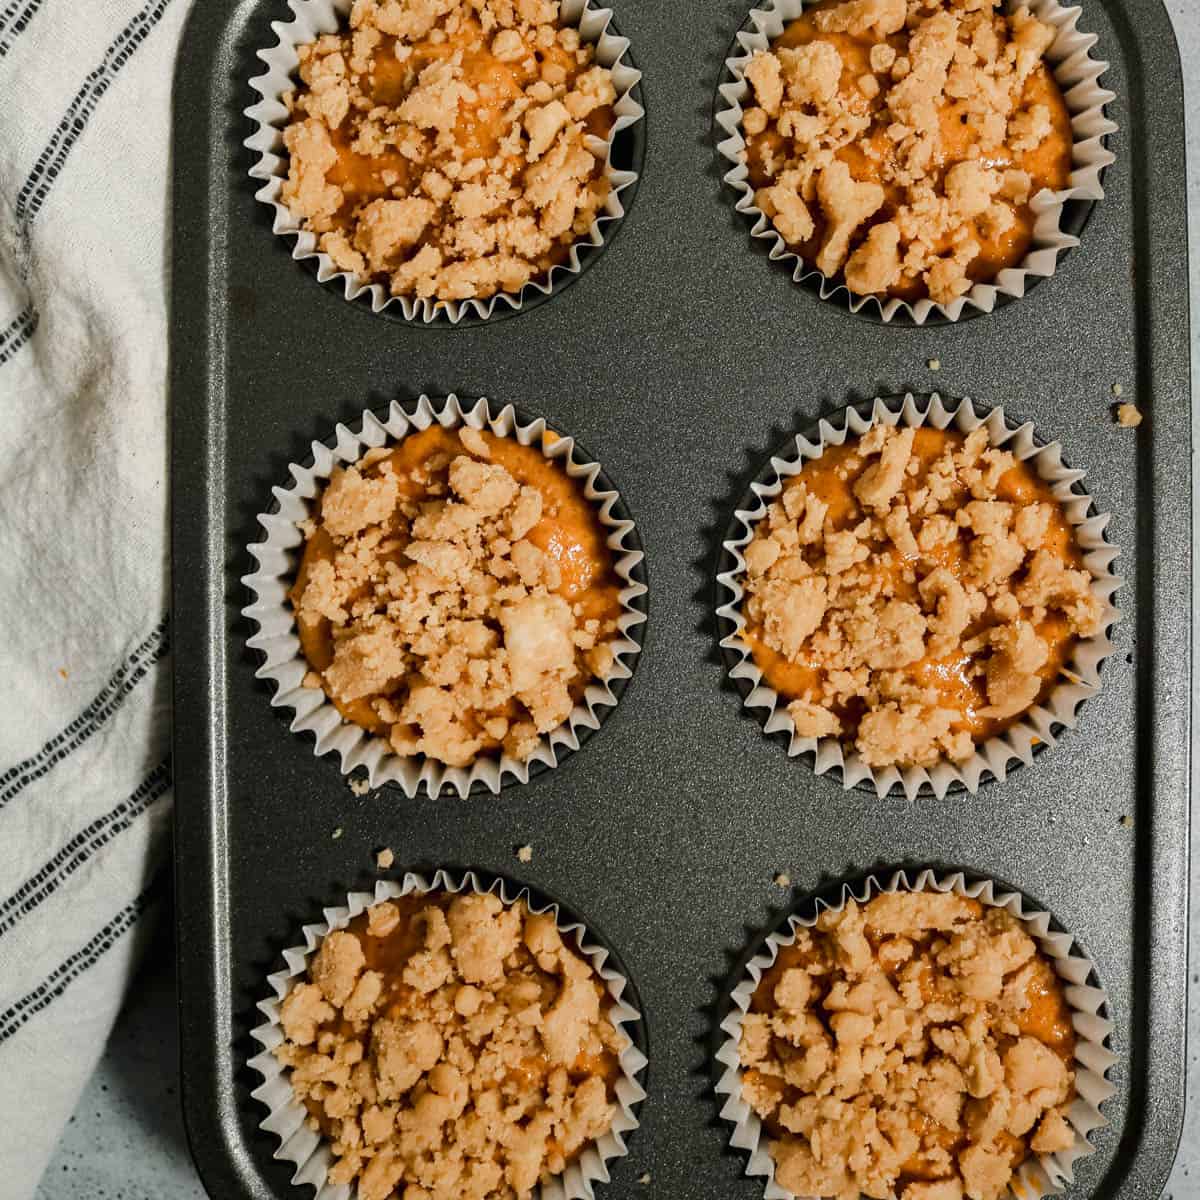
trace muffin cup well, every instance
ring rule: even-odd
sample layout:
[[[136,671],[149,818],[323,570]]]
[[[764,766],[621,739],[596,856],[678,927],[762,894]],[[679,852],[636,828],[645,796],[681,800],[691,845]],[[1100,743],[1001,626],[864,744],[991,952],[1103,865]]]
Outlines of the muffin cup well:
[[[406,320],[430,324],[443,318],[455,326],[466,316],[485,320],[497,312],[519,312],[583,271],[580,251],[605,245],[605,233],[626,214],[621,195],[637,181],[637,171],[620,169],[612,162],[617,136],[641,120],[645,112],[633,94],[642,74],[625,60],[630,41],[609,31],[613,10],[592,7],[591,0],[560,0],[562,25],[578,28],[582,42],[595,46],[597,64],[611,69],[617,96],[614,106],[615,121],[607,139],[586,136],[587,148],[605,160],[604,172],[611,189],[602,214],[592,223],[586,235],[571,245],[567,263],[557,264],[528,283],[516,294],[500,292],[483,299],[447,300],[391,295],[384,285],[338,268],[328,254],[318,250],[316,234],[306,230],[281,200],[282,185],[287,176],[288,159],[282,136],[290,115],[282,97],[295,86],[294,74],[299,63],[297,47],[344,28],[354,0],[287,0],[293,19],[270,25],[279,40],[274,47],[256,51],[268,70],[250,80],[250,85],[262,98],[244,111],[256,127],[243,144],[258,155],[248,174],[263,183],[254,196],[273,210],[273,233],[296,237],[291,257],[299,261],[316,259],[318,282],[339,284],[348,302],[367,294],[373,312],[398,309]]]
[[[731,663],[729,677],[738,683],[746,708],[764,711],[764,732],[789,734],[788,755],[812,754],[817,775],[840,768],[844,789],[864,782],[874,787],[880,799],[899,785],[911,801],[926,786],[940,798],[957,783],[974,793],[989,774],[1003,781],[1010,762],[1032,763],[1036,744],[1054,745],[1059,728],[1076,726],[1080,707],[1100,690],[1100,667],[1114,649],[1107,632],[1122,614],[1110,601],[1122,582],[1110,569],[1119,552],[1103,535],[1111,516],[1094,510],[1094,499],[1078,486],[1085,473],[1065,466],[1059,443],[1039,444],[1031,423],[1011,424],[1001,407],[986,409],[981,418],[970,400],[956,401],[949,409],[935,393],[922,406],[910,392],[896,410],[877,398],[865,415],[852,407],[818,423],[814,441],[797,434],[770,462],[750,489],[753,504],[735,512],[731,532],[722,547],[734,565],[717,576],[717,583],[731,597],[717,609],[717,616],[733,628],[720,641]],[[1099,635],[1078,641],[1068,675],[1065,671],[1043,705],[1036,705],[1005,732],[978,744],[972,757],[961,765],[945,760],[932,767],[870,768],[836,737],[800,737],[787,710],[787,701],[766,684],[742,635],[746,623],[741,611],[744,590],[741,582],[746,566],[743,551],[771,501],[779,495],[786,481],[829,447],[863,435],[875,425],[952,428],[965,434],[986,426],[992,446],[1009,450],[1020,461],[1028,463],[1051,488],[1073,530],[1097,597],[1105,604],[1105,628]]]
[[[285,1040],[280,1020],[281,1003],[307,970],[308,960],[329,932],[343,928],[370,906],[398,897],[433,892],[495,894],[508,906],[523,898],[533,913],[552,913],[560,934],[589,960],[612,998],[611,1021],[619,1031],[643,1018],[625,995],[629,981],[608,962],[609,952],[592,941],[584,924],[564,921],[556,904],[536,904],[525,887],[512,894],[508,882],[500,878],[486,886],[472,871],[459,876],[440,869],[430,877],[407,872],[401,881],[379,880],[373,893],[349,893],[345,905],[324,910],[324,922],[303,927],[304,944],[282,951],[286,968],[267,977],[273,996],[257,1005],[267,1020],[252,1031],[252,1037],[265,1049],[247,1062],[265,1081],[251,1094],[269,1110],[259,1127],[279,1137],[280,1145],[274,1157],[294,1164],[293,1184],[310,1184],[316,1188],[316,1200],[351,1200],[358,1189],[327,1183],[332,1156],[321,1135],[306,1125],[307,1112],[294,1096],[287,1073],[272,1051]],[[625,1137],[640,1124],[634,1109],[647,1095],[636,1077],[648,1063],[644,1054],[631,1040],[619,1058],[621,1077],[614,1087],[618,1110],[609,1131],[590,1145],[564,1173],[540,1189],[540,1200],[592,1200],[594,1183],[609,1180],[608,1163],[627,1154]]]
[[[643,556],[633,523],[620,514],[618,493],[605,487],[600,466],[578,456],[573,438],[553,436],[544,420],[522,421],[511,404],[494,413],[485,398],[464,407],[453,393],[439,406],[423,395],[410,414],[394,402],[383,419],[366,410],[355,432],[339,423],[333,445],[312,442],[312,465],[290,464],[291,485],[273,489],[278,511],[258,515],[267,537],[248,548],[259,567],[243,579],[254,598],[241,612],[259,627],[247,643],[266,657],[256,674],[276,685],[271,705],[293,710],[292,730],[315,735],[314,754],[338,753],[342,774],[364,769],[371,787],[394,781],[411,798],[423,784],[431,797],[449,789],[464,797],[475,787],[497,793],[508,778],[527,783],[534,767],[554,768],[565,754],[578,749],[587,732],[598,728],[631,674],[646,616],[638,602],[647,590],[639,577]],[[446,428],[470,427],[540,447],[548,460],[558,463],[592,504],[607,535],[615,572],[621,581],[618,635],[612,644],[613,662],[606,676],[593,678],[565,723],[540,738],[537,749],[527,760],[483,755],[467,768],[450,767],[422,757],[396,755],[386,740],[344,719],[322,690],[304,687],[303,681],[310,668],[302,652],[288,595],[305,541],[300,526],[335,467],[355,463],[367,450],[393,443],[437,423]]]
[[[765,7],[753,9],[743,30],[737,34],[738,53],[726,59],[715,119],[725,135],[716,148],[731,165],[722,178],[739,195],[734,207],[752,220],[752,236],[770,241],[769,258],[790,264],[794,281],[857,312],[864,310],[885,322],[924,324],[931,319],[953,322],[965,316],[991,312],[1001,301],[1021,298],[1036,279],[1055,274],[1060,253],[1079,245],[1079,239],[1064,228],[1069,203],[1103,200],[1102,173],[1116,159],[1103,140],[1118,129],[1104,111],[1116,95],[1100,86],[1098,81],[1110,65],[1090,55],[1098,39],[1077,29],[1081,8],[1064,8],[1055,0],[1024,0],[1034,14],[1058,32],[1045,56],[1070,112],[1073,134],[1072,167],[1066,188],[1059,191],[1044,189],[1030,199],[1035,221],[1031,251],[1018,266],[1001,270],[992,283],[976,283],[967,294],[944,306],[926,298],[911,302],[892,297],[859,296],[803,260],[788,245],[756,203],[745,160],[746,142],[742,132],[743,104],[750,90],[743,73],[755,51],[765,50],[806,7],[805,0],[771,0]]]
[[[742,1097],[739,1045],[742,1023],[755,989],[784,946],[793,945],[798,929],[812,927],[823,910],[840,912],[851,898],[863,904],[879,893],[936,891],[952,892],[991,907],[1004,908],[1024,926],[1054,966],[1064,985],[1064,996],[1071,1009],[1076,1039],[1076,1097],[1067,1116],[1076,1136],[1074,1147],[1056,1154],[1030,1156],[1016,1173],[1024,1200],[1056,1194],[1073,1180],[1074,1164],[1095,1151],[1088,1135],[1109,1123],[1100,1108],[1116,1089],[1105,1077],[1118,1058],[1105,1045],[1114,1027],[1105,1014],[1112,1009],[1103,990],[1089,982],[1096,970],[1090,959],[1074,951],[1072,935],[1051,929],[1051,916],[990,879],[968,879],[962,872],[944,875],[925,868],[911,882],[903,870],[887,877],[871,875],[857,885],[843,884],[839,901],[831,903],[817,897],[810,916],[791,915],[783,929],[766,937],[762,949],[747,963],[746,976],[730,993],[730,1011],[719,1027],[726,1036],[715,1058],[725,1068],[714,1090],[725,1099],[720,1115],[734,1126],[730,1144],[749,1153],[746,1175],[765,1177],[765,1200],[796,1200],[795,1195],[777,1183],[760,1120]]]

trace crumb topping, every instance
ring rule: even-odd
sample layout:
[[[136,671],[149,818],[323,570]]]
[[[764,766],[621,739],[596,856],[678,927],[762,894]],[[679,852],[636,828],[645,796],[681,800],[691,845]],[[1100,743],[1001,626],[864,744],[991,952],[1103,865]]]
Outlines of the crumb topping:
[[[494,895],[432,893],[376,904],[342,930],[330,933],[280,1008],[284,1040],[273,1053],[290,1071],[291,1088],[308,1110],[308,1125],[328,1138],[334,1161],[328,1179],[334,1185],[356,1183],[358,1200],[526,1200],[537,1185],[558,1175],[612,1125],[619,1056],[629,1041],[610,1021],[608,992],[590,964],[563,943],[552,916],[532,914],[521,900],[507,907]]]
[[[1062,189],[1069,175],[1072,141],[1069,112],[1043,57],[1056,34],[1021,4],[1006,12],[997,0],[823,0],[790,24],[769,50],[756,52],[744,70],[754,98],[743,114],[747,162],[756,202],[789,246],[828,277],[840,277],[851,292],[948,303],[1021,261],[1031,245],[1034,221],[1028,198],[1043,188]]]
[[[372,450],[357,464],[335,470],[319,501],[316,517],[305,523],[305,551],[291,595],[304,655],[342,716],[386,738],[397,755],[424,755],[453,767],[465,767],[481,753],[500,750],[518,759],[529,758],[541,737],[563,723],[591,680],[610,673],[620,610],[619,587],[606,537],[595,510],[568,476],[537,449],[469,429],[449,431],[435,425],[394,448]]]
[[[1003,731],[1032,706],[1045,700],[1067,664],[1077,640],[1101,633],[1105,614],[1061,506],[1046,483],[1008,451],[991,447],[983,426],[968,435],[925,427],[892,429],[882,424],[807,463],[772,503],[745,550],[746,640],[768,685],[784,696],[800,737],[838,737],[870,766],[931,766],[943,759],[969,759],[977,742]]]
[[[764,1123],[779,1185],[798,1195],[856,1200],[863,1196],[919,1200],[1000,1200],[1020,1164],[1031,1154],[1066,1150],[1076,1139],[1066,1116],[1075,1093],[1073,1028],[1058,975],[1019,922],[1006,911],[954,895],[930,892],[883,894],[861,906],[852,899],[840,913],[823,912],[813,929],[799,929],[794,946],[784,947],[755,990],[739,1036],[743,1097]]]
[[[514,292],[566,259],[570,245],[588,231],[610,195],[604,168],[616,94],[609,69],[596,65],[594,46],[581,42],[577,28],[562,25],[556,0],[355,0],[347,28],[298,47],[300,84],[284,98],[291,115],[283,137],[290,161],[281,200],[340,269],[386,285],[392,294],[452,301]]]
[[[1118,405],[1116,410],[1117,422],[1123,427],[1135,428],[1141,424],[1143,419],[1143,414],[1135,404],[1129,402],[1125,402]]]

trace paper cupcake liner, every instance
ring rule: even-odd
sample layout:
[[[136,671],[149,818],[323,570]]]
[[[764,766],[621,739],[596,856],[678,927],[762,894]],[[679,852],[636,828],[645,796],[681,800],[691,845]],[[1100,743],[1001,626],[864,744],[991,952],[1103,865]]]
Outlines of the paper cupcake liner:
[[[294,1165],[293,1184],[309,1184],[316,1188],[315,1200],[351,1200],[358,1192],[351,1184],[334,1185],[326,1181],[333,1157],[323,1136],[306,1125],[307,1111],[294,1097],[287,1069],[276,1059],[273,1050],[285,1040],[280,1021],[281,1003],[308,968],[308,959],[329,932],[345,928],[353,918],[375,904],[407,895],[433,892],[495,894],[508,906],[523,898],[532,913],[551,913],[564,940],[570,937],[601,978],[614,1002],[608,1017],[619,1031],[643,1018],[624,995],[629,980],[608,963],[609,951],[591,941],[587,928],[579,922],[563,923],[557,904],[536,904],[526,887],[511,895],[508,882],[500,878],[485,886],[472,871],[458,876],[439,869],[431,878],[407,872],[401,882],[378,880],[374,892],[349,893],[345,906],[324,909],[324,922],[303,926],[304,944],[282,951],[286,968],[267,977],[274,996],[256,1005],[267,1020],[252,1031],[252,1036],[264,1049],[247,1063],[265,1079],[251,1094],[269,1110],[259,1127],[280,1138],[274,1157]],[[609,1131],[589,1145],[562,1174],[540,1188],[540,1200],[592,1200],[594,1183],[609,1181],[608,1163],[627,1154],[625,1137],[640,1124],[634,1110],[647,1095],[636,1077],[647,1065],[647,1058],[631,1041],[618,1059],[622,1074],[615,1086],[617,1110]]]
[[[291,257],[299,261],[316,259],[318,282],[340,281],[346,300],[353,301],[367,293],[374,313],[396,305],[406,319],[431,323],[443,316],[453,325],[469,315],[485,320],[494,314],[500,301],[514,312],[539,298],[549,296],[563,277],[579,274],[585,266],[579,251],[605,245],[604,229],[626,215],[620,195],[638,180],[637,170],[619,170],[612,161],[616,136],[642,119],[645,111],[632,94],[642,74],[623,59],[631,43],[609,30],[613,10],[592,7],[590,0],[561,0],[560,19],[563,25],[578,28],[582,42],[595,46],[597,64],[611,69],[616,93],[613,127],[606,140],[585,134],[585,144],[595,155],[604,157],[604,172],[611,189],[603,210],[585,235],[571,246],[568,260],[524,285],[518,294],[499,293],[487,298],[458,301],[390,295],[385,286],[338,268],[328,254],[317,249],[318,235],[304,229],[281,200],[282,185],[287,176],[288,159],[282,136],[290,115],[281,97],[296,85],[293,77],[299,62],[296,47],[345,28],[354,0],[287,0],[293,19],[270,24],[279,41],[275,47],[256,51],[268,71],[250,80],[250,85],[262,98],[243,113],[255,123],[254,133],[242,143],[259,156],[248,173],[252,179],[265,181],[254,197],[274,210],[273,233],[296,237]]]
[[[725,81],[720,85],[716,121],[727,136],[717,144],[720,155],[734,165],[724,174],[724,181],[738,193],[735,208],[752,219],[752,236],[770,241],[769,259],[793,264],[793,280],[816,289],[822,300],[835,299],[856,313],[870,304],[885,323],[900,317],[922,326],[932,315],[953,322],[965,314],[991,313],[1001,298],[1020,299],[1037,278],[1053,276],[1061,253],[1078,245],[1080,240],[1063,228],[1066,205],[1073,201],[1097,201],[1105,198],[1101,178],[1104,168],[1116,160],[1103,141],[1119,127],[1105,115],[1104,107],[1116,97],[1097,82],[1110,65],[1090,56],[1098,36],[1079,32],[1077,24],[1082,8],[1065,8],[1054,0],[1023,0],[1034,14],[1058,32],[1045,56],[1070,112],[1073,133],[1072,166],[1067,187],[1057,192],[1046,188],[1031,197],[1030,206],[1035,216],[1032,249],[1019,266],[1002,270],[992,283],[976,283],[969,292],[944,306],[926,298],[911,303],[900,299],[853,295],[844,284],[833,281],[789,249],[767,216],[757,207],[744,158],[746,143],[742,133],[743,102],[750,92],[743,71],[756,51],[765,50],[805,8],[805,0],[769,0],[767,6],[750,11],[749,26],[736,35],[741,52],[725,60]]]
[[[564,755],[578,749],[584,736],[599,727],[610,708],[615,707],[641,645],[634,633],[647,617],[638,602],[648,590],[638,577],[643,556],[633,522],[620,515],[618,492],[606,488],[599,465],[579,458],[573,438],[561,437],[546,445],[544,435],[551,431],[543,419],[523,422],[510,404],[494,414],[485,398],[464,407],[452,393],[439,408],[424,395],[410,414],[393,402],[383,421],[368,409],[355,432],[339,423],[332,446],[313,441],[311,465],[290,464],[291,485],[272,488],[278,511],[258,515],[267,538],[248,547],[259,568],[242,579],[254,598],[241,612],[259,627],[247,643],[266,657],[255,675],[276,685],[271,706],[293,709],[292,731],[314,734],[314,755],[338,754],[343,775],[363,768],[372,789],[393,781],[411,798],[424,783],[430,797],[450,789],[465,797],[476,786],[497,793],[508,776],[526,784],[534,767],[554,768]],[[302,651],[288,594],[305,540],[299,526],[336,466],[354,463],[370,449],[398,441],[437,422],[445,428],[470,427],[540,447],[548,460],[557,462],[592,504],[606,531],[617,577],[622,581],[618,635],[612,643],[613,664],[603,677],[594,677],[562,726],[541,737],[537,748],[528,759],[482,755],[469,767],[449,767],[422,756],[407,757],[396,754],[386,740],[344,719],[322,690],[304,687],[303,680],[310,669]]]
[[[1019,893],[1007,891],[990,879],[969,880],[962,872],[942,876],[931,869],[922,869],[911,883],[903,870],[886,878],[872,874],[856,886],[842,884],[840,899],[834,904],[817,897],[811,916],[791,915],[784,930],[768,935],[760,952],[747,963],[745,978],[732,990],[730,1011],[719,1027],[726,1036],[715,1058],[725,1068],[714,1090],[725,1099],[720,1115],[734,1125],[730,1144],[749,1153],[746,1175],[765,1177],[765,1200],[798,1200],[793,1193],[775,1182],[775,1164],[764,1141],[761,1121],[742,1097],[739,1042],[743,1020],[755,989],[782,947],[794,944],[797,930],[812,927],[824,910],[840,912],[851,898],[863,904],[878,893],[936,891],[978,900],[985,906],[1003,908],[1019,920],[1053,964],[1064,986],[1077,1040],[1075,1057],[1076,1095],[1067,1116],[1076,1136],[1072,1148],[1051,1155],[1031,1155],[1014,1175],[1011,1193],[1028,1200],[1057,1194],[1073,1180],[1075,1163],[1095,1152],[1088,1135],[1108,1124],[1101,1105],[1117,1091],[1105,1076],[1118,1059],[1105,1045],[1115,1026],[1103,1013],[1112,1011],[1105,992],[1088,981],[1099,976],[1091,960],[1074,950],[1073,936],[1051,929],[1051,915],[1033,906]]]
[[[1059,442],[1040,444],[1031,423],[1011,424],[1000,406],[978,415],[971,400],[963,399],[948,409],[935,392],[923,407],[910,392],[895,411],[882,399],[876,399],[865,416],[853,407],[818,423],[814,441],[797,434],[750,487],[755,503],[734,513],[733,532],[722,546],[735,565],[717,576],[717,582],[731,597],[717,609],[717,616],[734,627],[719,643],[733,662],[728,674],[741,687],[746,708],[763,711],[764,732],[789,734],[788,755],[812,754],[817,775],[839,769],[845,790],[862,783],[872,785],[881,799],[899,785],[911,801],[926,786],[941,799],[952,786],[962,784],[972,795],[989,774],[1002,782],[1012,761],[1030,765],[1037,745],[1053,746],[1060,728],[1075,728],[1082,704],[1099,692],[1101,663],[1115,650],[1106,633],[1122,616],[1111,600],[1123,581],[1110,570],[1120,551],[1104,537],[1111,514],[1101,512],[1080,484],[1086,474],[1064,464]],[[1077,641],[1072,662],[1043,704],[1036,705],[1005,732],[979,743],[973,756],[961,765],[946,760],[932,767],[871,768],[835,737],[801,737],[780,695],[765,682],[742,635],[746,623],[741,611],[745,560],[742,552],[771,501],[779,495],[786,481],[829,447],[863,435],[876,424],[953,428],[965,434],[986,426],[992,446],[1007,449],[1048,483],[1073,530],[1096,595],[1105,605],[1104,630],[1094,637]]]

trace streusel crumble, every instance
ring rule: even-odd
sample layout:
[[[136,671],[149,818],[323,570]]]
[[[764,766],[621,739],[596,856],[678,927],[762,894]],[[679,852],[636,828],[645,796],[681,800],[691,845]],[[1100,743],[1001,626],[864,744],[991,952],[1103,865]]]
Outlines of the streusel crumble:
[[[948,303],[1026,257],[1036,222],[1028,202],[1042,188],[1065,188],[1071,168],[1072,135],[1069,112],[1043,57],[1056,33],[1025,7],[992,0],[827,0],[806,9],[765,52],[756,53],[744,71],[753,93],[743,117],[747,164],[756,202],[790,248],[830,278],[838,278],[851,292]]]
[[[619,1057],[629,1040],[610,1020],[611,996],[592,966],[563,942],[552,916],[532,914],[522,900],[507,906],[495,894],[433,893],[378,903],[324,939],[305,976],[283,1000],[280,1017],[285,1039],[273,1053],[289,1069],[292,1089],[307,1109],[309,1125],[330,1140],[333,1159],[328,1178],[332,1184],[357,1183],[357,1200],[527,1200],[538,1183],[558,1175],[613,1124]]]
[[[482,753],[501,749],[516,759],[527,760],[541,737],[563,723],[590,681],[611,671],[620,610],[620,583],[597,511],[565,472],[537,448],[468,428],[449,430],[435,424],[392,447],[371,450],[357,464],[334,471],[312,519],[304,523],[306,547],[291,595],[304,654],[311,668],[306,685],[323,689],[345,718],[385,738],[400,756],[424,755],[453,767],[466,766]]]
[[[285,97],[292,117],[283,135],[290,161],[281,199],[341,270],[384,284],[392,294],[451,301],[514,292],[567,258],[570,245],[587,232],[602,209],[611,189],[604,168],[616,94],[610,70],[596,64],[594,49],[560,21],[559,0],[355,0],[346,30],[298,47],[300,86]]]
[[[778,1184],[800,1196],[859,1200],[860,1196],[928,1200],[999,1200],[1028,1155],[1064,1151],[1076,1142],[1067,1114],[1075,1093],[1073,1025],[1058,974],[1017,920],[1006,911],[952,893],[898,892],[822,913],[813,928],[800,930],[759,982],[742,1023],[739,1048],[742,1097],[764,1123]]]
[[[1076,641],[1102,632],[1105,614],[1062,507],[1048,484],[1009,451],[991,447],[984,426],[970,433],[876,425],[862,437],[825,450],[787,481],[745,547],[745,639],[767,684],[785,698],[800,737],[835,737],[858,752],[866,766],[932,766],[941,759],[966,760],[978,742],[1003,731],[1048,695],[1070,661]]]

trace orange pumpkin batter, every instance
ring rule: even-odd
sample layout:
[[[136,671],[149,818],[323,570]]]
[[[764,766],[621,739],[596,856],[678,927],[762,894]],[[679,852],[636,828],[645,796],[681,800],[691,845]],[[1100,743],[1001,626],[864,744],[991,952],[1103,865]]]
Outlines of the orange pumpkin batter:
[[[428,926],[425,918],[418,916],[433,907],[445,914],[454,899],[453,894],[436,892],[398,897],[387,902],[395,908],[399,920],[390,931],[377,937],[370,932],[370,912],[365,912],[349,922],[345,932],[358,939],[363,955],[363,970],[378,972],[383,983],[375,1009],[375,1017],[397,1020],[420,994],[404,977],[404,967],[423,950]],[[593,1054],[581,1048],[569,1068],[569,1077],[576,1086],[591,1077],[601,1078],[611,1099],[620,1070],[619,1057],[612,1049],[602,1048]],[[543,1050],[523,1057],[509,1069],[505,1079],[519,1089],[530,1087],[542,1088],[554,1065]],[[327,1135],[336,1134],[336,1126],[326,1113],[321,1099],[310,1098],[305,1105]],[[539,977],[539,1002],[548,1009],[559,989],[552,975]],[[343,1013],[327,1027],[337,1036],[351,1038],[361,1031]],[[598,977],[590,981],[603,1010],[611,1009],[611,999]],[[523,950],[518,951],[526,965],[533,965]]]
[[[857,1190],[901,1195],[912,1182],[957,1179],[967,1195],[999,1195],[1005,1180],[1031,1154],[1063,1148],[1075,1140],[1064,1116],[1073,1098],[1075,1038],[1061,980],[1048,960],[1010,914],[955,895],[930,892],[882,897],[819,917],[816,927],[799,931],[794,945],[782,947],[753,992],[741,1035],[742,1095],[764,1122],[779,1182],[797,1194],[833,1197]]]
[[[507,906],[495,895],[433,893],[383,901],[328,936],[280,1008],[284,1039],[274,1053],[290,1071],[289,1083],[308,1111],[308,1125],[329,1139],[331,1184],[357,1184],[358,1195],[380,1197],[420,1191],[440,1198],[463,1195],[528,1197],[537,1183],[559,1175],[609,1128],[617,1108],[615,1094],[620,1052],[629,1041],[612,1023],[612,998],[591,965],[563,941],[551,916],[531,913],[522,900]]]
[[[868,438],[829,448],[790,479],[747,551],[749,600],[744,638],[766,683],[786,699],[802,736],[840,736],[874,765],[932,763],[940,756],[967,757],[975,744],[1006,730],[1034,704],[1044,702],[1066,668],[1079,637],[1096,633],[1100,612],[1069,523],[1051,489],[1028,465],[1001,451],[986,449],[986,434],[977,433],[971,446],[962,434],[925,427],[903,433],[872,431]],[[872,487],[886,467],[895,476],[888,495]]]
[[[465,4],[439,16],[412,13],[401,20],[370,5],[355,6],[349,31],[299,48],[301,86],[292,96],[293,119],[284,134],[291,162],[281,198],[342,269],[389,284],[393,293],[450,300],[514,290],[567,257],[570,245],[590,224],[609,193],[603,158],[587,139],[609,139],[614,119],[615,93],[608,70],[595,66],[593,48],[580,44],[577,30],[550,23],[532,24],[511,5],[489,14],[486,34],[477,13]]]
[[[337,475],[321,498],[291,594],[303,653],[312,669],[311,686],[322,686],[346,719],[390,739],[400,753],[427,753],[446,761],[466,761],[483,751],[529,749],[531,720],[541,733],[560,723],[593,676],[605,673],[612,660],[608,642],[618,629],[620,584],[597,512],[566,473],[538,449],[484,432],[461,432],[434,425],[387,450],[370,452],[352,472]],[[537,634],[549,629],[553,644],[541,648],[552,660],[540,680],[534,664],[515,659],[512,638],[523,638],[526,624]],[[332,491],[337,508],[333,533],[325,509]],[[549,710],[540,713],[543,686],[554,693]],[[457,460],[471,464],[471,478],[459,479]],[[344,511],[356,507],[373,517],[364,523]],[[481,488],[499,488],[500,509]],[[512,675],[529,675],[528,688]],[[414,707],[413,690],[426,697]],[[366,638],[368,654],[355,649]]]
[[[1018,265],[1030,250],[1035,220],[1028,199],[1042,189],[1064,189],[1070,172],[1072,144],[1070,117],[1059,88],[1040,54],[1043,27],[988,13],[955,15],[956,26],[932,25],[930,35],[907,28],[881,33],[890,23],[845,26],[840,0],[822,0],[788,25],[770,50],[782,67],[783,97],[772,104],[776,72],[758,61],[747,72],[760,104],[746,122],[748,169],[760,203],[793,251],[860,294],[874,292],[910,301],[928,296],[944,304],[975,282],[991,282],[1002,269]],[[842,251],[823,256],[833,226],[850,210],[861,213]],[[835,50],[839,60],[795,60],[789,53],[818,43]],[[849,176],[839,187],[820,185],[821,173],[833,162],[845,164]],[[915,97],[903,93],[922,60],[934,63]],[[824,70],[835,91],[789,81]],[[936,33],[961,57],[947,72],[939,56]],[[1009,44],[1023,47],[1017,64],[1004,57]],[[872,228],[881,224],[889,228],[870,242]],[[814,120],[826,130],[812,141]],[[859,184],[875,187],[875,203]]]

